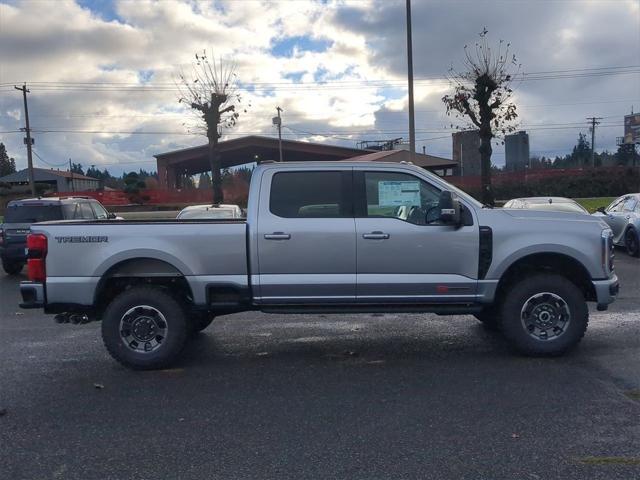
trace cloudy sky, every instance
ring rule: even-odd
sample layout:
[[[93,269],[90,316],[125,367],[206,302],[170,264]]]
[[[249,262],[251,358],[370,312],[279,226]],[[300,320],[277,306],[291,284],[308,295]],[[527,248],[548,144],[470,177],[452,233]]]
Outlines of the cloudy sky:
[[[252,106],[235,127],[225,132],[226,138],[249,134],[276,135],[271,119],[278,105],[284,109],[285,138],[350,145],[359,141],[407,137],[405,0],[284,0],[274,1],[240,0],[213,1],[143,0],[0,0],[0,139],[21,168],[26,165],[26,152],[18,129],[24,125],[21,94],[12,85],[28,82],[30,123],[35,133],[35,166],[60,166],[69,160],[118,172],[139,168],[156,169],[152,154],[204,143],[206,139],[193,130],[193,116],[180,105],[174,83],[176,70],[189,66],[196,52],[204,50],[236,62],[238,78]],[[530,131],[531,155],[545,156],[568,153],[580,132],[588,133],[585,116],[604,117],[597,131],[597,149],[615,150],[615,138],[622,135],[622,119],[633,107],[640,111],[640,0],[413,0],[414,66],[416,85],[416,135],[419,152],[424,144],[428,153],[451,158],[451,121],[440,99],[449,89],[445,76],[450,66],[462,66],[464,44],[474,44],[485,26],[489,31],[490,42],[509,41],[525,75],[516,84],[516,101],[520,114],[520,128]],[[494,149],[494,164],[504,164],[504,147]]]

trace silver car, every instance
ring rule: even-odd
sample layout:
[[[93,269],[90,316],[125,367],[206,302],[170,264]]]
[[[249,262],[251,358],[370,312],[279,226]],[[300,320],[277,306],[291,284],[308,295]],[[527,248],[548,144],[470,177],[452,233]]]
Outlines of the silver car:
[[[606,208],[602,207],[593,215],[601,217],[612,229],[614,235],[613,240],[615,245],[625,247],[629,255],[636,257],[640,256],[640,242],[639,238],[640,228],[640,193],[634,193],[621,196],[614,201]]]

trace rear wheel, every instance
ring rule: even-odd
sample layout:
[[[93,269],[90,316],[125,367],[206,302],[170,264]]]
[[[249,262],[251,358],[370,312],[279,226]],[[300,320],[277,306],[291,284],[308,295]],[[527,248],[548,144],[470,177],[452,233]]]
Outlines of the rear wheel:
[[[174,361],[183,349],[188,334],[188,326],[182,306],[172,297],[162,289],[144,286],[131,288],[120,294],[106,307],[102,322],[102,335],[105,346],[113,358],[125,366],[135,369],[155,369],[167,367]]]
[[[519,281],[506,293],[502,308],[501,324],[504,335],[517,350],[526,355],[539,356],[552,356],[562,354],[578,344],[584,335],[588,324],[588,310],[584,296],[580,289],[565,277],[553,274],[538,274]]]
[[[625,235],[625,246],[627,253],[631,256],[636,257],[640,256],[640,241],[638,232],[633,228],[629,228]]]
[[[2,263],[3,270],[9,275],[15,275],[19,274],[22,270],[24,266],[22,262],[14,262],[3,260]]]

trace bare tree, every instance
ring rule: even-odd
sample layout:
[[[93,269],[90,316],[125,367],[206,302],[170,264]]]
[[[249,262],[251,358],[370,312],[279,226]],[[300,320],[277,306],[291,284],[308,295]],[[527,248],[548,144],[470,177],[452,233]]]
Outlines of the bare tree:
[[[224,200],[222,185],[220,154],[218,148],[218,142],[221,136],[222,128],[234,126],[239,116],[238,107],[242,100],[237,88],[237,77],[235,71],[235,64],[221,58],[217,60],[208,58],[206,50],[200,54],[196,53],[194,61],[189,72],[179,70],[176,84],[180,92],[179,103],[184,103],[197,112],[206,129],[206,135],[208,139],[208,154],[212,176],[213,204],[221,204]]]
[[[493,205],[494,200],[491,182],[491,161],[492,149],[491,142],[494,137],[501,137],[515,129],[514,121],[517,117],[516,106],[512,100],[512,82],[520,71],[515,55],[510,53],[510,44],[501,40],[496,50],[489,47],[486,36],[488,32],[486,28],[479,35],[481,40],[475,44],[475,49],[470,49],[465,44],[465,71],[459,72],[451,68],[448,75],[455,93],[446,95],[442,99],[446,106],[448,115],[453,115],[457,118],[463,118],[475,128],[479,129],[481,166],[481,181],[482,185],[481,200],[488,205]]]

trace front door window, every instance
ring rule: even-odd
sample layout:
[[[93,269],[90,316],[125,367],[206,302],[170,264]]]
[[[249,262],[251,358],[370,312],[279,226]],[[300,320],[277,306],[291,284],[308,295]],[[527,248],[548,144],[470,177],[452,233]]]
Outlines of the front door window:
[[[366,217],[391,217],[417,225],[424,225],[437,223],[439,219],[438,208],[440,190],[420,179],[409,174],[390,172],[365,172],[366,202]]]

